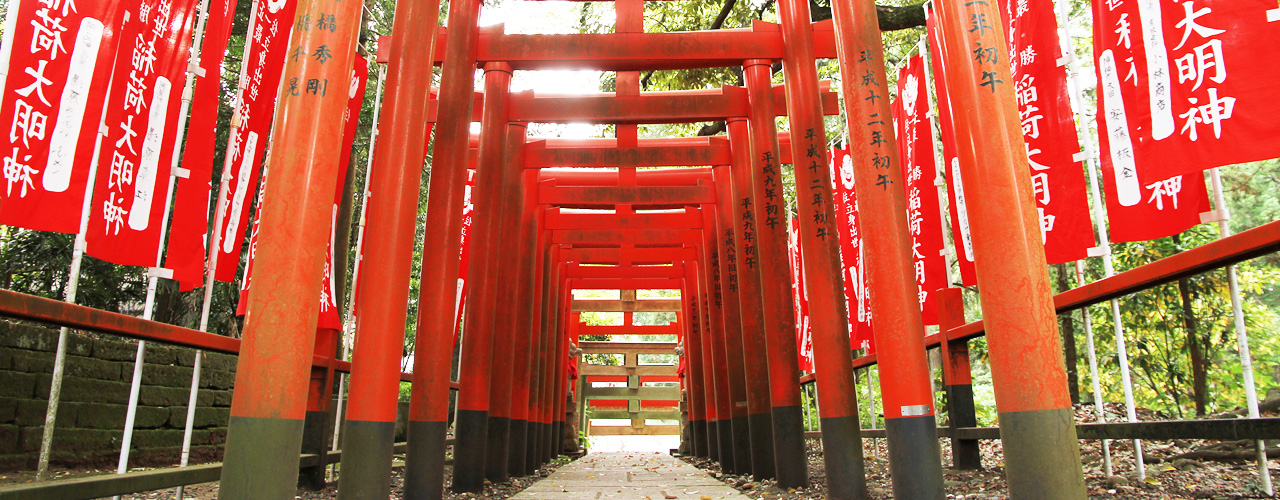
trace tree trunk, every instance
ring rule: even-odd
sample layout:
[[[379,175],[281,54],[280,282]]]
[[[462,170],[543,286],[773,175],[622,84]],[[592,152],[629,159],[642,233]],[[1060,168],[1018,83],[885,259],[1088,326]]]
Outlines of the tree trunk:
[[[1076,343],[1075,326],[1072,314],[1059,315],[1068,382],[1069,393],[1072,403],[1077,405],[1080,401],[1078,367],[1078,355]],[[1068,269],[1066,264],[1055,265],[1057,277],[1058,293],[1070,289],[1070,284],[1068,280]]]
[[[1198,332],[1198,321],[1193,311],[1192,304],[1193,299],[1190,284],[1186,277],[1177,281],[1182,309],[1182,316],[1186,337],[1186,341],[1190,359],[1193,382],[1193,394],[1197,417],[1203,417],[1207,412],[1207,364],[1205,359]],[[1176,245],[1180,245],[1180,238],[1176,234],[1171,238]]]

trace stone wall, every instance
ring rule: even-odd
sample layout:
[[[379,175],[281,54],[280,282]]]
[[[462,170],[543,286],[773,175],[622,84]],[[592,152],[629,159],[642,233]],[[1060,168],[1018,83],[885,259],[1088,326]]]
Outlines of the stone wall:
[[[55,426],[52,461],[55,466],[85,466],[114,467],[118,458],[138,343],[113,337],[73,331],[69,337],[61,401]],[[0,470],[35,469],[45,419],[58,329],[0,319]],[[195,350],[151,343],[147,345],[130,466],[168,465],[177,464],[183,437]],[[237,357],[205,351],[192,440],[192,462],[219,460],[226,433]]]

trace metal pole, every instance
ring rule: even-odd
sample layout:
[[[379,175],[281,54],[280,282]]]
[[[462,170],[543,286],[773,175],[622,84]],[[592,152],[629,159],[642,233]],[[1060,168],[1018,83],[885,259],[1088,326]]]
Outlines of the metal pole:
[[[789,224],[786,215],[771,77],[771,61],[755,59],[744,62],[743,68],[749,104],[747,140],[731,141],[732,155],[747,154],[746,161],[734,166],[734,198],[739,205],[747,198],[753,206],[733,208],[744,223],[749,213],[755,225],[757,267],[739,266],[742,282],[758,280],[756,304],[762,314],[769,382],[768,413],[759,413],[752,423],[752,431],[768,442],[771,436],[772,456],[761,460],[771,459],[781,488],[804,488],[808,485],[803,418],[798,380],[795,375],[799,373],[794,294],[790,274]],[[738,144],[746,145],[746,151],[738,151]],[[756,430],[757,421],[762,429]]]
[[[1094,335],[1092,321],[1088,309],[1084,308],[1082,312],[1084,326],[1086,334],[1087,357],[1092,381],[1091,385],[1098,423],[1106,423],[1105,409],[1100,386],[1100,382],[1096,352],[1094,342]],[[1102,439],[1104,464],[1104,474],[1108,477],[1113,476],[1113,470],[1110,449],[1110,440]],[[1083,259],[1075,262],[1077,282],[1081,284],[1085,283]]]
[[[280,96],[272,143],[291,152],[272,161],[276,175],[268,185],[265,200],[278,200],[261,206],[260,234],[255,257],[260,276],[248,297],[248,311],[237,371],[219,492],[220,499],[291,499],[295,496],[301,443],[319,305],[317,301],[330,234],[332,194],[336,187],[343,132],[341,117],[349,103],[346,91],[322,95],[304,92],[297,95],[286,93]],[[307,0],[298,5],[297,12],[315,19],[324,14],[334,21],[335,30],[298,30],[291,35],[290,46],[333,46],[332,65],[310,57],[286,60],[283,78],[327,79],[345,90],[349,77],[359,25],[359,4],[337,0]]]
[[[90,213],[98,163],[102,141],[108,134],[104,112],[99,125],[85,190],[85,195],[82,206],[80,226],[73,245],[73,251],[68,283],[65,293],[65,302],[75,303],[83,258],[86,245],[85,239]],[[39,454],[36,481],[43,481],[47,475],[53,435],[59,404],[65,366],[69,328],[65,327],[60,328],[56,350],[50,390]],[[106,94],[110,95],[111,83]]]
[[[1229,289],[1231,297],[1234,326],[1242,369],[1242,375],[1247,401],[1249,418],[1259,418],[1260,415],[1243,309],[1236,268],[1232,265],[1226,267]],[[1214,204],[1218,213],[1217,222],[1220,238],[1228,238],[1231,234],[1229,209],[1226,202],[1219,168],[1214,168],[1209,170],[1213,190]],[[1257,440],[1255,444],[1260,483],[1264,492],[1270,497],[1274,494],[1264,440]]]

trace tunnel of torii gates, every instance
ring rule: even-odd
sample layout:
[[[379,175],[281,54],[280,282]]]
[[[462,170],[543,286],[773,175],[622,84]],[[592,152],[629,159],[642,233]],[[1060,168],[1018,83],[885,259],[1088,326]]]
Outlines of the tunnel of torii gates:
[[[838,114],[836,97],[817,80],[816,58],[839,58],[864,241],[894,494],[898,498],[944,498],[941,462],[902,192],[876,10],[872,0],[835,0],[833,21],[812,23],[806,0],[778,0],[779,24],[757,22],[749,28],[670,33],[644,33],[642,0],[616,0],[615,34],[516,35],[477,26],[480,0],[451,0],[446,30],[438,26],[439,0],[400,0],[391,36],[380,51],[388,66],[379,140],[373,154],[361,285],[338,498],[388,498],[418,193],[429,136],[435,126],[424,246],[404,488],[405,499],[440,498],[446,485],[458,491],[481,491],[484,481],[528,474],[560,453],[567,399],[572,289],[680,289],[678,329],[688,369],[683,381],[691,453],[716,459],[728,470],[777,480],[782,488],[805,486],[807,476],[780,164],[793,164],[813,337],[828,496],[837,500],[867,497],[850,341],[842,287],[823,114]],[[1012,87],[983,84],[983,74],[1011,83],[1008,65],[981,66],[963,48],[978,45],[1005,52],[1001,30],[970,30],[970,18],[999,19],[996,4],[985,0],[936,0],[935,9],[947,47],[948,85],[958,122],[970,223],[1011,498],[1084,498],[1085,492],[1055,317]],[[318,440],[332,388],[333,368],[313,368],[313,356],[333,356],[337,331],[316,332],[316,322],[346,97],[339,93],[282,97],[278,106],[268,198],[291,201],[264,206],[218,496],[225,499],[294,499],[303,438]],[[336,13],[337,30],[295,30],[292,46],[334,46],[336,65],[291,57],[283,76],[345,81],[357,38],[361,1],[302,0],[298,14]],[[470,168],[475,168],[473,242],[461,341],[452,484],[443,485],[464,190]],[[508,92],[513,70],[553,69],[617,71],[616,93],[576,96]],[[640,93],[639,71],[741,66],[746,87]],[[616,124],[617,139],[564,140],[528,138],[527,125],[538,121]],[[727,121],[727,137],[637,139],[637,124]],[[967,349],[944,341],[945,377],[954,402],[970,398]],[[781,61],[785,85],[772,86],[771,64]],[[443,64],[437,102],[432,97],[434,64]],[[483,94],[473,88],[474,69],[484,69]],[[790,135],[775,130],[776,116],[789,118]],[[955,455],[976,461],[976,441]],[[539,170],[550,167],[613,167],[608,170]],[[475,142],[468,136],[473,120],[482,124]]]

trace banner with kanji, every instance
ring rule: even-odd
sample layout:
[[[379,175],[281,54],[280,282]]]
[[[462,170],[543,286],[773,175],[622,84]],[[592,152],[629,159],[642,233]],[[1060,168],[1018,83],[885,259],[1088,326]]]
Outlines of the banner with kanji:
[[[1114,136],[1120,131],[1106,128],[1114,149],[1132,155],[1121,160],[1136,172],[1136,183],[1143,187],[1180,175],[1197,173],[1208,168],[1280,157],[1280,143],[1274,139],[1280,134],[1280,100],[1276,99],[1275,85],[1280,79],[1280,64],[1276,64],[1274,43],[1280,39],[1280,8],[1274,0],[1100,0],[1094,3],[1094,50],[1099,78],[1111,72],[1124,105],[1108,107],[1099,99],[1099,117],[1106,113],[1111,128],[1125,127],[1127,140]],[[1121,192],[1137,193],[1122,182]]]
[[[10,15],[15,21],[4,37],[0,67],[8,72],[0,88],[0,117],[9,122],[0,151],[5,189],[0,190],[0,223],[34,230],[79,233],[81,216],[94,151],[118,45],[123,1],[22,0],[9,2]]]
[[[469,267],[470,239],[473,217],[473,208],[472,195],[474,187],[474,170],[468,169],[468,181],[465,186],[462,216],[462,230],[459,254],[459,272],[457,280],[457,290],[455,300],[455,343],[461,328],[463,302],[466,296],[466,279]]]
[[[164,266],[173,271],[172,278],[178,282],[181,291],[188,291],[203,285],[205,264],[208,251],[206,240],[209,234],[209,227],[216,128],[222,81],[222,66],[238,0],[210,0],[200,54],[200,67],[204,74],[197,74],[191,103],[186,142],[183,150],[181,167],[187,170],[188,177],[177,179]]]
[[[872,329],[870,302],[867,292],[860,225],[856,197],[852,159],[848,149],[834,149],[830,152],[833,184],[833,191],[846,307],[850,329],[850,341],[854,348],[867,349],[874,340]]]
[[[294,25],[296,0],[280,0],[256,2],[246,43],[250,45],[241,75],[233,125],[239,124],[229,141],[224,171],[227,193],[222,209],[221,232],[213,240],[218,242],[216,280],[233,282],[241,255],[250,205],[250,191],[258,182],[264,149],[268,140],[288,45],[288,36]],[[332,53],[317,51],[317,54],[290,54],[291,57],[315,57],[325,59],[332,57]]]
[[[970,229],[958,154],[958,147],[955,136],[952,110],[946,88],[946,70],[942,54],[943,50],[935,16],[931,14],[926,21],[930,57],[937,100],[939,132],[943,159],[943,175],[947,182],[949,205],[949,214],[952,237],[962,284],[966,286],[976,286],[976,278]]]
[[[947,270],[943,252],[945,248],[936,180],[932,126],[927,117],[929,109],[925,81],[923,57],[916,55],[899,71],[897,82],[897,98],[893,103],[897,142],[906,204],[908,229],[912,238],[911,245],[914,275],[918,288],[918,297],[922,318],[925,324],[937,324],[937,314],[933,299],[934,291],[947,287]]]
[[[357,56],[351,71],[348,89],[348,106],[343,115],[344,124],[343,147],[339,157],[338,179],[331,208],[330,237],[328,243],[320,296],[320,307],[317,328],[341,330],[342,326],[336,291],[337,287],[336,280],[345,275],[344,270],[334,270],[334,252],[337,229],[337,219],[344,191],[344,183],[350,163],[350,156],[356,134],[368,76],[367,59]],[[248,291],[251,285],[256,247],[267,179],[265,172],[258,193],[256,212],[251,232],[245,275],[241,282],[237,314],[245,314],[247,306]]]
[[[809,320],[807,294],[804,284],[804,273],[799,236],[798,220],[790,217],[788,226],[789,246],[789,263],[793,296],[793,305],[800,370],[811,373],[815,373],[812,333]]]
[[[1058,64],[1061,53],[1057,23],[1052,0],[999,0],[1005,23],[1014,87],[1031,174],[1033,194],[1036,203],[1041,235],[1048,264],[1071,262],[1087,257],[1088,249],[1095,245],[1080,146],[1068,92],[1066,69]],[[975,55],[990,60],[997,57],[993,47]]]
[[[127,8],[124,22],[119,31],[119,52],[113,74],[114,85],[108,97],[105,115],[108,132],[101,145],[86,241],[86,254],[120,265],[156,267],[168,200],[175,139],[180,125],[181,100],[189,60],[192,30],[197,13],[197,0],[144,0]]]
[[[1203,176],[1196,167],[1193,173],[1162,177],[1162,169],[1143,170],[1157,163],[1172,161],[1182,163],[1193,162],[1196,148],[1207,148],[1210,142],[1204,133],[1196,135],[1204,144],[1194,145],[1187,135],[1176,135],[1171,117],[1175,110],[1186,108],[1186,101],[1175,100],[1170,93],[1175,76],[1170,73],[1168,50],[1144,50],[1148,45],[1163,46],[1167,40],[1161,24],[1145,24],[1142,19],[1159,19],[1161,3],[1170,8],[1167,13],[1187,11],[1193,25],[1198,19],[1193,4],[1198,0],[1189,0],[1179,8],[1176,3],[1151,0],[1104,0],[1094,4],[1094,48],[1098,81],[1098,122],[1101,165],[1112,241],[1139,241],[1164,237],[1179,233],[1200,222],[1200,213],[1210,209]],[[1212,107],[1205,107],[1216,120],[1202,125],[1217,129],[1231,113],[1215,113]],[[1203,38],[1209,32],[1188,28],[1186,38]],[[1191,119],[1183,132],[1189,134],[1196,130],[1195,115]],[[1215,63],[1227,63],[1215,54]],[[1182,44],[1175,44],[1176,50],[1182,50]],[[1207,45],[1217,47],[1211,40]]]

